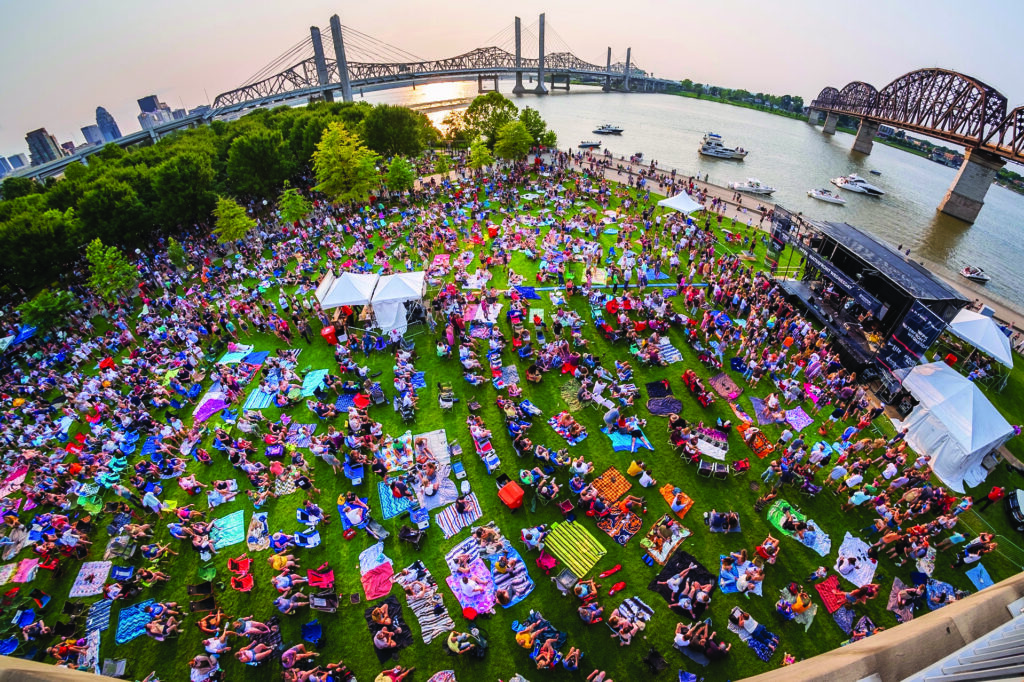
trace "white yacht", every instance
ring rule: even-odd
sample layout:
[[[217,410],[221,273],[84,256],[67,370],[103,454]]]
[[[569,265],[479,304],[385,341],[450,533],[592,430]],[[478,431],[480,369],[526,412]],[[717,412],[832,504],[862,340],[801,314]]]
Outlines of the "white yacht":
[[[867,194],[871,196],[879,197],[885,194],[883,190],[871,184],[856,174],[831,179],[831,182],[839,188],[861,193]]]
[[[580,148],[598,148],[603,144],[599,141],[581,141],[578,146]]]
[[[704,135],[699,151],[700,154],[717,158],[741,160],[746,156],[748,152],[742,148],[737,147],[731,149],[724,146],[721,136],[713,132],[709,132]]]
[[[960,275],[972,281],[982,284],[986,284],[992,278],[984,272],[980,267],[972,266],[966,266],[960,271]]]
[[[776,189],[762,183],[757,178],[748,178],[745,183],[734,182],[729,184],[729,188],[735,191],[758,195],[771,195]]]
[[[601,135],[610,134],[618,135],[623,132],[623,128],[609,124],[602,124],[592,132],[596,134],[603,134]]]
[[[812,189],[807,192],[808,196],[824,202],[841,205],[845,205],[846,201],[842,196],[830,190],[822,188],[823,189]]]

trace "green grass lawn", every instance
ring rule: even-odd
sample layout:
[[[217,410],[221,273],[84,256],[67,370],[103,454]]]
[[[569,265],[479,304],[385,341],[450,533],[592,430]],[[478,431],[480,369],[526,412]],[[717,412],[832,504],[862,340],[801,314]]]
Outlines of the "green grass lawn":
[[[739,679],[780,665],[783,650],[803,659],[840,645],[846,638],[822,607],[808,634],[799,625],[779,622],[774,607],[780,589],[793,580],[801,581],[821,564],[831,567],[846,529],[856,533],[874,519],[866,508],[842,513],[839,499],[825,491],[814,500],[804,500],[795,489],[783,493],[831,534],[833,554],[824,559],[792,540],[783,537],[779,562],[767,570],[763,598],[715,593],[710,612],[716,632],[734,645],[730,658],[703,670],[671,648],[671,640],[678,618],[647,586],[660,567],[645,566],[640,540],[654,521],[670,511],[656,490],[633,486],[632,494],[646,494],[648,507],[643,530],[622,548],[581,514],[579,519],[608,550],[593,574],[621,563],[623,570],[607,581],[601,601],[608,613],[626,597],[636,595],[655,608],[655,618],[629,648],[620,648],[604,623],[586,627],[576,614],[577,600],[562,596],[518,541],[520,528],[562,519],[555,505],[521,509],[514,513],[499,502],[494,480],[474,453],[466,424],[467,400],[475,397],[483,406],[481,413],[496,434],[494,441],[505,473],[512,474],[534,462],[517,460],[496,405],[494,387],[473,388],[463,381],[457,360],[441,361],[434,352],[435,338],[424,331],[415,336],[419,358],[414,364],[427,375],[416,422],[406,426],[387,405],[371,409],[371,417],[382,422],[386,433],[423,432],[444,427],[449,440],[462,444],[468,478],[482,505],[485,522],[493,520],[524,554],[537,587],[527,600],[480,623],[491,644],[485,659],[447,656],[442,639],[425,646],[403,596],[398,596],[417,643],[399,653],[399,663],[417,668],[414,679],[423,681],[438,670],[454,669],[461,679],[507,679],[518,670],[531,679],[542,677],[523,650],[515,646],[509,626],[536,608],[568,635],[568,644],[585,652],[579,680],[596,666],[620,682],[643,674],[641,660],[653,646],[666,656],[672,669],[683,668],[710,679]],[[751,489],[767,463],[756,459],[736,435],[731,438],[729,460],[751,457],[753,468],[745,477],[716,480],[703,478],[667,444],[666,420],[646,413],[643,393],[635,412],[648,419],[647,433],[656,451],[641,454],[660,484],[671,482],[691,495],[696,503],[684,522],[694,533],[681,545],[714,573],[719,555],[745,548],[750,552],[773,528],[751,506],[760,493]],[[343,605],[335,615],[308,611],[282,618],[285,644],[298,643],[301,624],[317,616],[327,632],[321,662],[344,660],[361,680],[372,680],[380,670],[363,614],[366,603]],[[374,541],[364,533],[346,541],[334,510],[337,496],[350,489],[349,481],[319,461],[313,464],[322,507],[331,513],[333,523],[321,529],[323,543],[313,550],[295,550],[305,570],[329,561],[336,574],[339,593],[361,593],[356,556]],[[120,602],[103,637],[102,656],[128,659],[128,677],[140,678],[155,669],[163,680],[186,680],[188,660],[202,652],[201,635],[188,616],[179,639],[160,644],[143,637],[120,647],[113,642]],[[736,420],[724,399],[705,409],[691,398],[678,377],[690,366],[706,379],[713,373],[700,364],[677,330],[669,334],[685,361],[662,368],[637,367],[634,383],[642,389],[646,382],[669,379],[688,419],[714,423],[716,416]],[[395,538],[406,517],[382,522],[393,535],[384,545],[397,571],[420,558],[441,583],[448,574],[443,555],[466,536],[467,530],[447,542],[434,524],[420,553]],[[254,556],[257,588],[249,595],[218,588],[215,599],[227,614],[268,618],[276,612],[271,603],[275,596],[265,552]],[[782,638],[780,649],[769,664],[763,663],[726,628],[728,611],[738,604]],[[565,377],[550,372],[539,385],[523,383],[524,396],[546,412],[535,421],[529,437],[535,442],[561,449],[566,443],[544,422],[565,407],[558,393]],[[628,453],[615,453],[600,430],[602,412],[591,408],[574,415],[589,429],[589,438],[569,450],[593,460],[598,474],[613,465],[624,473],[632,458]],[[186,604],[185,585],[198,581],[199,559],[189,548],[172,541],[181,554],[163,563],[173,580],[146,592],[143,597]],[[890,628],[897,622],[884,608],[893,576],[907,577],[910,567],[899,568],[883,557],[874,580],[882,586],[882,596],[857,611]],[[44,570],[32,585],[54,596],[45,614],[49,623],[59,612],[78,569],[77,562],[59,580]],[[303,500],[298,493],[268,503],[270,530],[296,531],[295,509]],[[741,512],[742,534],[709,534],[700,519],[711,507]],[[299,367],[336,368],[331,348],[319,339],[308,346],[300,339]],[[222,660],[229,679],[271,680],[281,675],[278,663],[246,669],[229,655]],[[609,367],[614,358],[628,355],[626,347],[607,343],[588,323],[583,329],[592,349]],[[214,450],[215,464],[199,470],[202,481],[236,477],[244,491],[249,484]],[[962,572],[949,569],[952,555],[940,553],[934,577],[964,589],[972,587]],[[1012,538],[998,505],[980,516],[968,513],[967,524],[977,530],[990,524]],[[439,410],[435,385],[440,380],[452,380],[461,399],[452,412]],[[983,561],[997,582],[1020,569],[1011,557],[996,555]],[[377,353],[367,360],[391,395],[391,356]],[[215,559],[219,581],[227,582],[226,559],[246,551],[244,543],[224,549]],[[244,508],[248,524],[253,505],[242,495],[235,501],[213,511],[214,518]],[[451,592],[443,586],[444,599],[460,630],[469,629]],[[266,351],[282,346],[277,337],[256,335],[242,340]],[[376,479],[370,478],[355,490],[377,508]],[[511,267],[530,276],[537,267],[517,252]],[[322,423],[302,405],[289,411],[295,421]],[[585,300],[576,296],[569,305],[590,321]],[[97,536],[89,560],[99,559],[107,538]],[[186,504],[186,495],[170,480],[167,495]],[[606,589],[619,580],[627,582],[626,590],[609,599]],[[507,349],[504,360],[516,363],[524,377],[526,364]],[[1019,395],[1020,375],[1002,396]],[[158,524],[157,541],[171,540],[164,524]],[[766,425],[765,431],[775,439],[782,427]],[[546,295],[531,305],[552,309]],[[752,393],[764,396],[770,387],[764,381]],[[274,420],[280,412],[270,408],[263,413]],[[557,482],[566,484],[569,474],[560,471]],[[497,274],[495,285],[504,285],[505,274]],[[606,249],[614,238],[602,236]],[[503,317],[502,330],[511,332]]]

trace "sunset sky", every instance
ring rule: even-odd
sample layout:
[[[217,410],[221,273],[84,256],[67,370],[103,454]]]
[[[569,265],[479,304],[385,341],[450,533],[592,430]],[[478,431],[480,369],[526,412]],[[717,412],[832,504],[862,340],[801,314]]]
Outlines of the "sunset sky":
[[[1024,3],[1011,1],[902,0],[823,3],[800,0],[719,0],[695,2],[684,0],[558,0],[497,3],[463,0],[429,3],[407,0],[366,3],[219,0],[160,2],[41,0],[0,2],[0,74],[0,156],[26,151],[25,132],[44,126],[61,141],[83,142],[79,128],[94,122],[95,107],[104,106],[114,115],[123,133],[138,130],[136,99],[154,93],[173,108],[191,108],[237,86],[307,36],[311,24],[326,28],[331,14],[341,13],[342,23],[425,59],[452,56],[482,45],[511,26],[516,12],[529,27],[543,10],[549,23],[548,50],[563,49],[559,36],[578,57],[602,64],[608,45],[619,60],[631,45],[635,63],[656,75],[781,94],[798,94],[810,101],[826,84],[840,87],[852,80],[864,80],[880,87],[905,72],[935,65],[971,74],[1004,92],[1013,107],[1024,103],[1024,73],[1014,55],[1024,17]]]

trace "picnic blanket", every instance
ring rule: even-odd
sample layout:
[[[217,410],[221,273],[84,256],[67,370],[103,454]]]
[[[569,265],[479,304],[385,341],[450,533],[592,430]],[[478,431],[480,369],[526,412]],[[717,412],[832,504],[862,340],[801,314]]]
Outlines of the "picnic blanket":
[[[397,655],[400,650],[406,648],[414,643],[411,631],[402,617],[401,607],[395,596],[390,596],[377,606],[369,606],[364,613],[365,620],[372,636],[385,627],[391,632],[397,632],[393,638],[396,644],[395,648],[387,649],[379,649],[373,647],[380,662],[383,663]],[[387,615],[392,621],[391,626],[386,626],[375,623],[372,616],[374,610],[381,605],[386,605]]]
[[[908,587],[898,577],[893,579],[892,587],[886,608],[889,611],[893,612],[900,623],[908,622],[914,618],[914,604],[909,604],[899,607],[897,594]]]
[[[534,287],[528,286],[515,286],[514,288],[520,295],[523,299],[532,300],[540,300],[540,296],[535,291]]]
[[[219,550],[225,547],[246,541],[245,518],[245,510],[239,510],[224,517],[214,520],[210,534],[214,549]]]
[[[610,467],[596,479],[592,483],[598,494],[605,503],[610,505],[629,491],[632,486],[632,482],[614,467]]]
[[[723,594],[739,593],[740,590],[736,582],[738,578],[748,570],[754,568],[754,563],[749,560],[741,564],[734,564],[731,570],[720,569],[718,581],[719,587]],[[747,591],[758,596],[763,596],[763,580],[751,583],[755,585],[755,589]],[[721,555],[720,558],[724,559],[726,555]]]
[[[577,436],[573,437],[570,433],[568,428],[558,423],[559,418],[567,412],[563,412],[554,416],[548,420],[548,424],[552,427],[554,431],[564,438],[568,442],[570,446],[575,445],[581,442],[586,438],[588,434],[585,428]]]
[[[112,566],[112,561],[94,561],[84,563],[75,579],[69,594],[69,598],[93,596],[101,593]]]
[[[554,522],[551,527],[551,531],[545,539],[545,549],[557,559],[561,560],[577,578],[584,578],[606,552],[603,547],[583,525],[572,521]]]
[[[681,414],[683,406],[680,400],[672,396],[666,396],[664,397],[649,399],[646,405],[651,414],[658,416],[667,416],[673,414]]]
[[[814,420],[803,410],[800,406],[786,411],[786,422],[792,427],[794,431],[800,431],[812,424]]]
[[[507,365],[502,368],[500,376],[493,379],[492,380],[493,385],[499,390],[505,389],[508,385],[520,383],[520,376],[517,367],[514,365]]]
[[[456,485],[448,476],[450,469],[450,465],[440,463],[436,476],[440,486],[433,495],[427,495],[418,481],[414,487],[419,504],[423,508],[429,510],[440,508],[455,502],[459,494]]]
[[[858,587],[862,587],[870,583],[877,568],[877,562],[869,558],[867,553],[870,548],[868,544],[847,532],[838,550],[839,558],[855,557],[857,561],[854,569],[848,573],[839,575]]]
[[[35,578],[40,561],[38,558],[29,558],[21,561],[18,565],[17,570],[10,580],[15,583],[24,583],[31,582]]]
[[[304,398],[312,397],[317,390],[323,387],[325,378],[328,375],[329,371],[325,369],[316,369],[307,373],[303,380],[301,393]]]
[[[445,429],[443,428],[415,435],[412,442],[415,442],[422,438],[425,439],[427,445],[439,463],[447,465],[450,461],[450,456],[448,448],[448,442]]]
[[[243,410],[261,410],[270,407],[273,403],[274,397],[274,393],[267,393],[263,391],[258,386],[249,393],[243,406]]]
[[[671,484],[666,484],[659,489],[660,494],[671,507],[675,499],[678,489]],[[683,502],[683,508],[676,512],[680,519],[683,519],[693,505],[693,500],[683,493],[686,499]]]
[[[750,396],[750,400],[753,407],[755,416],[759,425],[763,425],[777,423],[777,421],[769,418],[766,406],[763,400],[755,396]]]
[[[668,380],[659,380],[661,381],[648,382],[645,386],[649,398],[653,399],[666,397],[674,395]]]
[[[945,606],[954,601],[950,598],[955,597],[956,591],[951,584],[933,579],[930,579],[927,584],[927,603],[930,610],[936,610]],[[940,603],[936,603],[934,599],[940,595],[946,595],[946,600]]]
[[[194,423],[201,423],[205,421],[228,406],[227,402],[221,398],[209,397],[201,402],[194,411]]]
[[[17,569],[17,563],[10,563],[0,567],[0,585],[5,585],[11,580]]]
[[[613,451],[627,451],[634,452],[641,447],[653,451],[654,449],[649,440],[640,428],[640,431],[643,437],[637,438],[634,445],[633,438],[630,434],[626,434],[616,431],[609,432],[608,427],[602,427],[601,432],[608,436],[612,444]]]
[[[246,539],[249,551],[261,551],[269,548],[270,544],[270,534],[268,522],[268,513],[264,512],[254,512],[251,518]]]
[[[768,510],[768,521],[783,534],[799,542],[824,557],[830,553],[831,547],[831,539],[818,523],[807,517],[784,499],[777,499]],[[796,536],[783,528],[782,525],[787,509],[795,519],[807,523],[809,528],[804,537],[804,541],[800,541]],[[810,527],[815,528],[811,532]]]
[[[310,447],[311,443],[311,437],[316,429],[316,424],[304,424],[296,422],[292,422],[289,426],[288,433],[284,442],[303,448]]]
[[[692,535],[691,531],[674,520],[670,515],[666,514],[656,522],[649,532],[640,542],[641,546],[645,548],[652,560],[661,565],[665,564],[676,548],[680,545],[683,540]],[[669,529],[670,533],[666,538],[665,529]]]
[[[469,498],[474,502],[472,511],[462,514],[459,513],[454,505],[449,506],[437,514],[435,521],[441,529],[445,539],[451,538],[464,528],[468,527],[483,516],[480,505],[475,493],[470,493]]]
[[[742,393],[743,389],[738,386],[733,379],[723,372],[711,378],[707,384],[721,397],[734,402]]]
[[[480,613],[486,613],[493,609],[496,603],[496,588],[489,568],[481,558],[477,558],[468,563],[469,574],[458,573],[457,569],[452,569],[454,573],[445,580],[463,609],[471,608]],[[471,585],[473,591],[463,588],[463,584]],[[463,583],[463,578],[469,579],[467,583]],[[474,542],[475,538],[467,538]],[[453,566],[450,560],[449,567]],[[482,588],[478,592],[476,588]],[[461,545],[456,546],[457,550]]]
[[[154,603],[154,599],[149,599],[120,610],[115,637],[115,643],[122,644],[131,641],[145,633],[145,627],[155,618],[145,611],[146,607]]]
[[[15,470],[12,474],[5,478],[0,486],[0,499],[5,498],[17,490],[21,484],[25,481],[29,469],[26,465]]]
[[[972,569],[965,572],[965,574],[971,581],[977,590],[981,590],[988,587],[992,586],[994,583],[988,572],[983,565],[979,563],[977,566]]]
[[[755,636],[744,628],[735,624],[730,621],[728,624],[728,629],[739,637],[755,654],[759,659],[765,662],[769,662],[775,651],[775,647],[770,646],[765,640],[771,640],[778,641],[777,636],[766,630],[759,640]]]
[[[510,597],[510,602],[503,607],[510,608],[524,599],[533,591],[535,584],[529,575],[528,568],[522,557],[507,538],[501,537],[500,541],[481,546],[475,537],[471,536],[459,544],[452,552],[453,556],[465,554],[475,559],[479,558],[490,564],[490,570],[496,593],[505,590]],[[513,568],[504,572],[497,571],[497,563],[502,557],[506,557]],[[492,521],[486,525],[500,533],[496,524]]]
[[[625,546],[631,538],[641,530],[643,525],[643,518],[631,512],[623,513],[613,508],[608,514],[597,519],[596,525],[619,544]]]
[[[931,576],[935,568],[935,562],[937,555],[937,551],[934,546],[930,546],[927,551],[925,556],[916,561],[916,567],[919,572],[924,574],[927,576]]]
[[[669,364],[673,364],[683,361],[683,354],[674,346],[673,346],[667,337],[662,337],[659,344],[660,352],[660,356],[663,361]]]
[[[580,388],[580,384],[575,378],[571,378],[562,385],[559,389],[560,396],[572,412],[574,412],[582,410],[582,405],[577,396]]]
[[[793,621],[803,625],[806,633],[813,622],[817,612],[818,606],[813,601],[811,605],[801,613],[794,613]],[[782,588],[780,594],[781,598],[790,604],[796,603],[797,595],[792,594],[787,588]]]
[[[392,563],[388,561],[362,574],[360,579],[367,601],[375,600],[388,594],[391,589],[394,572]]]
[[[418,581],[427,586],[427,590],[415,598],[406,591],[406,601],[420,626],[423,641],[428,644],[434,639],[454,630],[455,624],[448,611],[434,578],[421,561],[419,559],[395,576],[395,582],[404,587]]]
[[[710,533],[742,533],[741,524],[738,520],[736,527],[731,529],[727,529],[724,523],[724,519],[713,520],[713,518],[708,511],[705,515],[705,522],[708,527]]]
[[[398,516],[408,511],[412,505],[412,501],[406,497],[396,498],[392,493],[390,486],[383,481],[378,481],[377,485],[381,506],[381,515],[384,520],[390,519]]]
[[[839,587],[838,575],[832,574],[825,580],[813,585],[824,603],[826,609],[829,614],[833,613],[845,604],[845,599],[843,595],[837,591]]]
[[[717,581],[716,575],[707,570],[695,557],[681,549],[677,549],[655,578],[648,586],[649,590],[658,594],[669,604],[674,603],[673,594],[668,585],[658,584],[661,582],[665,582],[691,565],[691,563],[695,565],[688,573],[686,577],[702,584],[711,584],[710,592],[714,591]],[[707,606],[694,602],[693,606],[695,614],[699,616]],[[671,609],[678,614],[690,616],[681,606],[675,606]]]
[[[354,406],[355,402],[356,394],[343,393],[345,394],[340,394],[335,402],[335,409],[341,412],[347,412],[350,407]]]
[[[107,599],[101,599],[94,602],[91,606],[88,612],[86,622],[86,633],[96,630],[105,630],[109,628],[112,601]]]
[[[645,627],[643,624],[647,623],[654,614],[654,610],[637,596],[633,596],[627,598],[615,609],[613,613],[633,624],[640,625],[641,629]]]
[[[848,605],[844,605],[831,614],[836,623],[845,634],[850,635],[853,630],[854,621],[856,616],[854,611]]]
[[[737,402],[733,401],[729,401],[728,403],[734,414],[740,421],[750,425],[753,421],[749,414],[740,408]]]
[[[725,461],[728,450],[728,442],[726,438],[720,438],[713,434],[698,432],[694,441],[695,448],[703,455],[719,461]]]
[[[86,652],[83,654],[79,654],[78,665],[79,670],[87,671],[91,669],[94,674],[100,675],[100,641],[101,633],[97,629],[86,634]]]

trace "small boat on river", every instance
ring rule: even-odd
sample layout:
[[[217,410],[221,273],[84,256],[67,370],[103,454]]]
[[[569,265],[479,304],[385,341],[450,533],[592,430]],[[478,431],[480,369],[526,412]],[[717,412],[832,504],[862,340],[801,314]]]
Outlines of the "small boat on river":
[[[771,195],[776,189],[764,184],[755,178],[748,178],[745,183],[741,183],[737,182],[729,183],[728,187],[735,191],[756,195]]]
[[[991,277],[984,272],[980,267],[972,266],[966,266],[960,270],[960,275],[970,280],[981,284],[985,284],[990,281]]]
[[[867,182],[866,180],[855,174],[848,175],[832,179],[831,182],[839,188],[876,197],[880,197],[886,193],[879,188]]]
[[[834,193],[827,189],[814,189],[807,192],[808,196],[824,202],[841,205],[845,205],[846,200],[837,193]]]
[[[724,146],[722,138],[719,134],[709,132],[704,135],[701,145],[698,150],[701,155],[733,160],[743,160],[748,153],[746,150],[738,147],[730,149]]]
[[[607,135],[619,135],[623,132],[623,128],[609,124],[602,124],[592,132],[596,134]]]
[[[578,146],[580,148],[598,148],[603,144],[599,141],[581,141]]]

